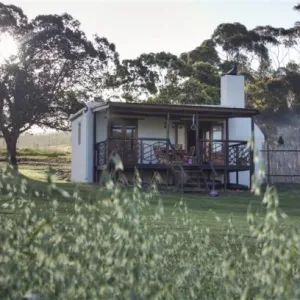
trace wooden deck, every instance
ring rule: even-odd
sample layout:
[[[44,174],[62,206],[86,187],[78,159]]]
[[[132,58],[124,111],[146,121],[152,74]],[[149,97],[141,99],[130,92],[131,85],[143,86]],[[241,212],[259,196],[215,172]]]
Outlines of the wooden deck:
[[[99,143],[95,145],[95,162],[96,168],[102,168],[107,165],[110,159],[110,155],[114,153],[119,155],[123,163],[125,168],[131,168],[135,167],[139,168],[156,169],[166,168],[166,165],[173,165],[180,164],[184,166],[193,165],[205,169],[209,169],[211,162],[217,170],[250,170],[252,166],[251,153],[246,141],[202,140],[197,141],[196,150],[192,156],[187,150],[186,154],[183,150],[176,150],[168,139],[141,138],[139,139],[110,139]]]
[[[167,165],[163,164],[123,164],[125,170],[132,170],[136,168],[138,169],[153,170],[167,170],[170,166]],[[247,171],[251,170],[251,166],[232,166],[218,165],[214,165],[215,170],[218,171],[227,171],[231,172],[242,171]],[[193,165],[186,164],[182,164],[183,167],[192,169],[193,168],[201,168],[204,170],[209,170],[212,168],[207,164],[191,164]],[[97,166],[96,167],[97,170],[102,170],[107,168],[107,167],[106,163],[105,165]],[[172,166],[176,166],[174,163]]]
[[[110,139],[97,144],[95,150],[96,165],[95,166],[96,172],[106,169],[110,160],[109,153],[118,154],[122,160],[125,171],[132,171],[136,168],[140,171],[158,171],[167,172],[177,179],[175,183],[182,190],[197,190],[210,189],[206,181],[211,178],[215,178],[221,173],[224,177],[224,185],[228,183],[230,173],[235,172],[237,179],[239,171],[249,171],[253,174],[254,166],[251,157],[251,152],[247,145],[247,141],[201,140],[197,141],[195,155],[191,158],[187,152],[188,160],[184,154],[182,157],[182,151],[178,152],[168,139],[152,139],[132,139],[128,140]],[[159,148],[161,152],[157,152]]]

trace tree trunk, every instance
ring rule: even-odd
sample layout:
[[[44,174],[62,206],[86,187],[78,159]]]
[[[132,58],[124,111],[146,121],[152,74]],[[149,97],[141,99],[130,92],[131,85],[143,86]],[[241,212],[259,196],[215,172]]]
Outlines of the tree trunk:
[[[18,170],[17,159],[17,144],[18,136],[11,133],[6,136],[4,136],[6,143],[8,158],[9,163],[12,165],[15,170]]]

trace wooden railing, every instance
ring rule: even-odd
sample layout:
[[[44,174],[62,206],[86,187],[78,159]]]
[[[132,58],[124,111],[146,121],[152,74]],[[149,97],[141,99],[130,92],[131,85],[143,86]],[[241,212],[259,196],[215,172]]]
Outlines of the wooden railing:
[[[96,160],[96,165],[100,167],[106,165],[110,155],[113,153],[117,153],[120,157],[124,164],[153,164],[158,162],[157,154],[155,152],[155,148],[165,149],[165,159],[169,160],[172,156],[174,150],[169,140],[168,139],[154,138],[123,139],[117,138],[111,138],[96,144],[95,150]]]
[[[178,162],[178,156],[174,147],[168,139],[150,138],[127,139],[111,138],[95,145],[96,166],[101,167],[107,164],[109,157],[113,152],[118,153],[124,164],[154,164],[165,161],[170,162]],[[195,159],[193,160],[193,164],[205,164],[210,163],[216,166],[218,165],[227,166],[250,166],[250,150],[247,145],[247,141],[203,140],[199,140],[196,148]],[[164,149],[163,155],[159,157],[155,149]],[[183,159],[180,163],[184,164],[186,163]]]
[[[246,141],[228,140],[230,141],[222,140],[200,140],[198,147],[198,160],[200,164],[211,162],[213,165],[242,166],[250,166],[250,149],[248,146],[248,142]]]

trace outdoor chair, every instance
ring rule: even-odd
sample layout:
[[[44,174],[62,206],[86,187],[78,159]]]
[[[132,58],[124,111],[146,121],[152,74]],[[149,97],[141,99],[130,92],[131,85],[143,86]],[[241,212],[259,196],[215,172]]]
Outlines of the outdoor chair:
[[[195,146],[191,146],[187,155],[185,156],[185,160],[189,162],[191,158],[193,165],[195,162],[195,157],[196,159],[195,152],[196,148]]]
[[[167,156],[163,148],[159,146],[153,146],[153,148],[154,154],[159,164],[160,163],[167,163]]]
[[[182,144],[174,144],[172,145],[176,151],[182,150],[183,146]]]

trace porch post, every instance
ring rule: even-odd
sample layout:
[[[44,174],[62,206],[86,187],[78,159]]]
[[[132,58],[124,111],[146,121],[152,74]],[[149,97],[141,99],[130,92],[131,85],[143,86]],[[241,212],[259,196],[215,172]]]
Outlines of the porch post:
[[[94,169],[93,176],[93,181],[95,184],[98,180],[97,176],[98,172],[97,168],[98,166],[97,167],[96,148],[96,116],[97,112],[93,112],[93,150],[93,171]]]
[[[166,138],[169,142],[170,136],[170,114],[168,111],[167,115],[166,128]],[[167,143],[167,159],[169,162],[169,143]]]
[[[230,176],[228,168],[229,168],[229,120],[230,119],[226,118],[225,123],[225,154],[224,152],[225,160],[225,164],[224,181],[224,188],[226,192],[228,189],[228,185],[230,182]]]
[[[254,119],[255,118],[251,117],[251,128],[252,144],[250,150],[250,188],[252,191],[253,181],[252,183],[252,178],[254,174],[255,169],[254,164],[254,160],[255,142],[255,134]]]
[[[170,131],[170,125],[169,127],[170,123],[170,114],[168,111],[167,115],[166,128],[166,138],[169,139]]]
[[[107,131],[106,148],[106,164],[108,168],[110,154],[111,146],[111,139],[110,141],[111,133],[111,122],[110,109],[108,108],[106,112],[107,116]]]
[[[169,148],[170,144],[169,146],[170,132],[170,114],[168,111],[167,115],[166,128],[166,133],[167,145],[166,149],[167,155],[167,162],[169,162]],[[169,184],[169,168],[167,168],[167,188]]]
[[[199,145],[200,147],[199,136],[199,116],[200,115],[196,114],[196,132],[195,130],[196,138],[196,161],[198,165],[200,162],[200,149]]]

